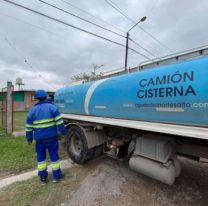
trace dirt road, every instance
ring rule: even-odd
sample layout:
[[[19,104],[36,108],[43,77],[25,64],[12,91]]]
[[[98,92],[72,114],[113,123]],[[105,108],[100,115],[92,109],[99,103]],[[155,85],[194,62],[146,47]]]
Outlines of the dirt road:
[[[180,206],[208,206],[208,164],[197,163],[193,161],[182,158],[182,166],[183,168],[181,176],[178,178],[173,186],[169,186],[152,179],[131,171],[126,164],[107,158],[103,158],[89,163],[89,164],[84,167],[87,167],[86,176],[84,180],[81,184],[78,190],[73,193],[64,205],[73,206],[110,206],[131,206],[135,205],[140,206]]]

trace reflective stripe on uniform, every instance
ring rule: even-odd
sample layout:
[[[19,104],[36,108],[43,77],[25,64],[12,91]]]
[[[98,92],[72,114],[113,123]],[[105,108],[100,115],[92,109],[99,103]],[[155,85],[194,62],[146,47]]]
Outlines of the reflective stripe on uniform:
[[[61,115],[58,115],[57,118],[56,116],[54,120],[56,121],[62,118]]]
[[[43,128],[47,128],[55,125],[55,122],[51,122],[53,123],[45,124],[35,125],[32,127],[38,129]]]
[[[32,132],[33,131],[32,127],[31,129],[26,128],[26,132]]]
[[[31,128],[33,128],[33,124],[26,124],[26,127]]]
[[[56,124],[57,126],[64,123],[65,122],[61,119],[62,120],[57,121]]]
[[[60,162],[58,161],[54,162],[51,163],[52,170],[58,170],[60,167]]]
[[[37,120],[32,123],[35,124],[40,124],[45,123],[49,123],[55,120],[52,118],[48,118],[50,119]]]
[[[38,162],[38,170],[41,171],[45,170],[47,168],[47,164],[44,160],[43,162]]]

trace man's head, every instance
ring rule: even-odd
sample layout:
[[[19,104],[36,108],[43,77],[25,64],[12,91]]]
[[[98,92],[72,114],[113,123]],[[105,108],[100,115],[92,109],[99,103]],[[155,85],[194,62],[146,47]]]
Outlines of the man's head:
[[[40,90],[42,89],[38,90],[37,90],[35,94],[35,99],[39,100],[40,101],[46,100],[48,95],[47,96],[47,92],[44,90]]]

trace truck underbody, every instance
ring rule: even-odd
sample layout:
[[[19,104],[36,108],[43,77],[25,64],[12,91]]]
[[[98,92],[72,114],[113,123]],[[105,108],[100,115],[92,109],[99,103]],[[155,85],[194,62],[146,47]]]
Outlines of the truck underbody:
[[[67,148],[70,158],[78,164],[83,164],[90,160],[95,158],[104,153],[113,158],[122,161],[128,161],[131,169],[170,185],[174,183],[175,179],[179,176],[181,169],[180,163],[176,156],[180,155],[184,155],[188,157],[197,160],[201,157],[208,158],[208,128],[194,127],[169,124],[137,121],[99,117],[69,114],[62,114],[68,131],[67,138]]]

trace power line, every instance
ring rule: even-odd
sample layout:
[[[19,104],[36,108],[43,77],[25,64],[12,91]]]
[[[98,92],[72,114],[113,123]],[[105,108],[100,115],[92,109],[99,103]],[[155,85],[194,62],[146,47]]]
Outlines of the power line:
[[[129,17],[124,13],[116,6],[114,5],[116,4],[111,1],[110,2],[107,0],[103,0],[112,7],[121,14],[125,17],[130,21],[135,24],[137,23],[135,22]]]
[[[68,14],[74,17],[86,22],[98,27],[102,29],[112,33],[114,34],[122,37],[125,38],[125,36],[123,36],[123,35],[113,31],[107,28],[101,26],[88,20],[81,17],[65,10],[58,7],[54,5],[49,3],[42,0],[38,0],[41,2],[45,4],[58,10]]]
[[[8,3],[16,6],[26,10],[44,17],[57,22],[62,24],[73,28],[79,30],[88,34],[94,36],[98,38],[109,42],[123,47],[127,47],[126,46],[120,43],[107,38],[94,33],[81,28],[68,23],[56,18],[52,17],[40,12],[24,6],[16,3],[9,0],[2,0]],[[134,49],[129,47],[129,49],[140,55],[149,60],[150,60],[150,58],[143,54],[139,52]]]
[[[75,17],[87,22],[99,27],[103,29],[111,32],[112,33],[116,34],[125,38],[126,38],[126,37],[120,34],[114,32],[108,29],[104,28],[101,26],[91,22],[87,20],[82,18],[82,17],[75,15],[74,14],[62,9],[51,4],[42,0],[38,0],[41,2],[54,8],[64,12],[65,13],[69,14]],[[131,41],[144,50],[148,53],[155,57],[156,59],[157,57],[142,46],[136,42],[132,40]]]
[[[20,57],[20,52],[23,53],[23,52],[16,47],[12,42],[12,41],[7,38],[1,33],[0,34],[0,35],[5,42],[14,50],[17,52]],[[24,63],[28,65],[32,70],[33,68],[32,66],[25,57],[23,57],[24,59]]]
[[[34,27],[38,29],[46,32],[52,34],[56,35],[54,32],[50,31],[38,26],[25,21],[20,19],[6,14],[0,13],[0,15],[10,18],[16,21],[20,22],[24,24],[26,24],[32,27]]]
[[[126,33],[126,32],[119,28],[114,25],[113,25],[106,21],[100,18],[99,17],[92,14],[88,12],[83,9],[80,8],[76,6],[71,3],[68,3],[70,2],[63,0],[59,0],[70,6],[73,8],[74,8],[84,13],[85,13],[90,16],[97,19],[102,22],[105,23],[105,24],[110,26],[116,29],[121,32]]]
[[[150,60],[152,60],[150,58],[145,55],[130,47],[129,46],[129,50],[133,51],[141,56],[142,56],[147,59]],[[125,45],[122,46],[127,47]]]
[[[143,47],[148,47],[149,49],[150,50],[154,52],[155,53],[157,53],[157,56],[160,56],[161,50],[157,50],[159,49],[161,49],[157,47],[158,49],[155,48],[155,46],[154,48],[152,44],[147,44],[143,42]],[[140,42],[140,40],[135,36],[131,34],[131,37],[134,37],[132,38],[138,42]]]
[[[43,31],[56,35],[58,34],[55,34],[55,33],[42,28],[43,27],[40,27],[36,25],[29,23],[23,20],[21,20],[17,18],[10,16],[6,14],[0,13],[0,15],[13,19],[20,22],[36,28]],[[155,57],[157,56],[154,55],[142,46],[133,40],[131,38],[130,40],[144,50],[148,53]]]
[[[134,24],[136,24],[136,22],[123,12],[115,3],[110,0],[103,0],[107,3],[121,14]],[[144,28],[139,25],[136,26],[138,27],[144,32],[154,39],[156,41],[162,46],[167,49],[171,52],[173,52],[168,46],[163,43],[150,33],[144,29]]]
[[[151,55],[156,58],[159,58],[157,56],[142,46],[138,43],[133,40],[134,39],[129,38],[130,42],[131,41],[138,46]]]
[[[12,41],[7,38],[9,37],[6,38],[1,32],[0,35],[1,36],[4,41],[5,39],[5,41],[8,45],[9,46],[18,53],[19,57],[20,55],[20,53],[24,54],[20,49],[16,47]],[[23,57],[25,65],[26,63],[28,67],[29,66],[33,71],[33,67],[28,60],[24,57]],[[39,73],[37,75],[38,78],[42,78],[44,81],[44,77]]]
[[[134,24],[136,24],[136,22],[123,12],[115,3],[110,0],[103,0],[112,7],[126,18]],[[147,34],[156,41],[162,46],[171,52],[173,52],[170,48],[163,43],[150,33],[144,29],[144,28],[139,25],[136,26],[138,27],[144,32]]]

